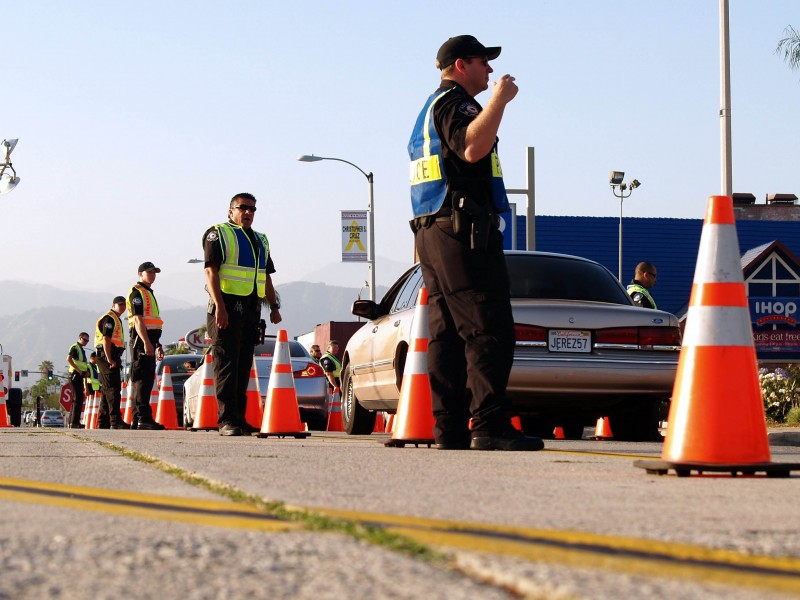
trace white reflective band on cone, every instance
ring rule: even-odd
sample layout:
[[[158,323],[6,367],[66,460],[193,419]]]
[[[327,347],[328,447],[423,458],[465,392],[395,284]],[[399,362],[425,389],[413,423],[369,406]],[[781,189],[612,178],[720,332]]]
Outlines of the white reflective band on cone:
[[[698,253],[698,259],[693,283],[728,283],[743,282],[742,268],[740,258],[738,239],[734,225],[704,225]]]
[[[685,331],[682,342],[683,347],[700,346],[753,346],[753,338],[748,307],[710,306],[693,306],[688,309]]]

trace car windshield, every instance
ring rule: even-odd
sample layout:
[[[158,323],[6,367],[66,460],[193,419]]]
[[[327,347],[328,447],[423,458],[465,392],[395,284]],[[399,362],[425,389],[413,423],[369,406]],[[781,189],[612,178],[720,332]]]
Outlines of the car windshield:
[[[172,375],[179,374],[190,374],[197,370],[197,369],[201,363],[202,365],[203,357],[199,355],[189,358],[183,357],[174,357],[166,356],[160,364],[159,367],[159,374],[163,371],[164,366],[169,366]]]
[[[57,417],[62,416],[60,412],[56,410],[47,410],[43,415],[49,418]]]
[[[559,299],[602,302],[617,304],[630,305],[631,301],[625,291],[610,272],[600,265],[590,262],[567,257],[538,255],[511,255],[506,256],[511,286],[511,298],[548,299]]]
[[[256,356],[266,356],[270,357],[274,354],[274,350],[276,341],[275,339],[266,339],[263,344],[256,346],[254,351]],[[290,356],[294,358],[308,357],[309,356],[303,347],[299,342],[291,340],[289,343]]]

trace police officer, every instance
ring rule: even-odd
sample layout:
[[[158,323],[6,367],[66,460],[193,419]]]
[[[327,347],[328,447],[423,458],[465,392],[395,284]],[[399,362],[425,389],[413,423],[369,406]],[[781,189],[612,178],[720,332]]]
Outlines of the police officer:
[[[261,305],[265,299],[269,304],[271,323],[276,324],[281,321],[280,306],[270,275],[275,272],[267,236],[253,230],[252,225],[256,210],[256,198],[250,193],[239,193],[232,198],[229,205],[228,221],[208,228],[203,236],[206,288],[210,296],[207,318],[207,333],[212,340],[212,350],[218,405],[219,434],[226,436],[240,436],[254,431],[245,421],[246,395],[255,346],[258,340]]]
[[[310,355],[312,359],[315,363],[319,364],[322,354],[319,345],[313,343],[309,350]]]
[[[340,393],[340,381],[342,365],[338,358],[339,346],[338,341],[334,340],[330,340],[328,344],[326,353],[320,357],[319,362],[328,380],[329,388],[329,393]]]
[[[130,332],[131,362],[131,392],[130,399],[133,403],[133,419],[132,428],[150,430],[164,430],[164,426],[155,422],[150,405],[150,395],[154,383],[157,360],[161,360],[164,355],[160,340],[163,323],[152,287],[158,273],[162,271],[149,261],[141,264],[138,269],[139,280],[132,288],[129,294],[127,305]]]
[[[122,296],[117,296],[113,299],[111,309],[98,319],[95,330],[95,347],[97,366],[99,371],[100,387],[102,394],[98,420],[100,428],[127,429],[128,427],[122,420],[120,412],[121,392],[121,358],[125,350],[124,332],[120,316],[126,311],[126,299]]]
[[[86,378],[89,370],[88,361],[84,348],[89,341],[89,334],[86,332],[81,332],[78,337],[78,341],[70,347],[67,358],[67,362],[69,366],[69,379],[73,394],[73,400],[68,419],[68,426],[72,428],[81,428],[80,418],[85,399],[84,391]]]
[[[430,340],[428,358],[435,423],[434,434],[438,449],[515,450],[540,450],[544,445],[539,438],[525,436],[511,426],[506,388],[513,359],[515,338],[507,272],[497,214],[509,211],[497,150],[497,133],[506,106],[518,92],[514,77],[505,74],[493,84],[493,93],[484,110],[473,97],[487,89],[492,68],[488,62],[499,57],[501,47],[484,47],[474,36],[462,35],[447,40],[438,51],[437,64],[442,76],[440,87],[428,99],[418,117],[408,147],[411,163],[412,228],[429,299]],[[471,415],[473,423],[471,434],[468,425]]]
[[[650,262],[641,262],[636,266],[634,278],[627,287],[627,291],[636,306],[647,308],[656,309],[657,307],[650,291],[656,282],[657,274],[656,268]]]
[[[87,375],[84,381],[85,389],[85,398],[93,396],[99,391],[101,386],[99,378],[99,372],[96,360],[96,351],[93,351],[90,355],[88,361],[88,366]],[[108,423],[101,418],[99,421],[100,428],[107,428]]]

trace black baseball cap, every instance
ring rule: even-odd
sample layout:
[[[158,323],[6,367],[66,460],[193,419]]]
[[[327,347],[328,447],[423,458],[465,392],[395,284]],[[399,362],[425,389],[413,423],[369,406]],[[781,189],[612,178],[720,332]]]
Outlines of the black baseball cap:
[[[153,270],[157,273],[161,273],[161,269],[156,267],[152,262],[147,261],[139,265],[138,272],[139,273],[146,271]]]
[[[479,57],[485,57],[489,60],[493,60],[497,58],[501,52],[501,47],[484,47],[474,36],[468,35],[463,35],[449,38],[440,48],[437,54],[436,63],[437,68],[441,70],[453,64],[458,58]]]
[[[122,296],[115,296],[112,302],[112,305],[121,304],[126,304],[126,298]]]

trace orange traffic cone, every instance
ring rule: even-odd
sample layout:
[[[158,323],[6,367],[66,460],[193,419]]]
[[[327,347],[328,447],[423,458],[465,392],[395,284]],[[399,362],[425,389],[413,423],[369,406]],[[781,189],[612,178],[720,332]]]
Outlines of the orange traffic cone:
[[[299,409],[292,371],[291,359],[289,351],[287,330],[279,330],[274,352],[270,378],[264,406],[264,414],[259,437],[277,436],[281,437],[292,436],[296,438],[306,438],[309,434],[300,418]]]
[[[385,417],[385,413],[382,411],[377,411],[376,414],[375,424],[373,429],[373,433],[384,433],[386,430]]]
[[[151,413],[153,419],[157,413],[159,400],[159,394],[160,382],[157,374],[154,374],[154,379],[153,386],[150,393],[149,402]]]
[[[120,404],[120,411],[121,417],[124,421],[125,417],[125,413],[127,408],[127,402],[128,398],[127,393],[127,385],[124,379],[121,383]]]
[[[161,384],[159,392],[159,398],[155,421],[161,424],[168,430],[177,430],[182,428],[178,424],[170,367],[165,365],[163,371]]]
[[[741,265],[732,198],[727,196],[711,196],[704,223],[669,416],[669,426],[660,461],[636,461],[633,465],[647,469],[647,473],[666,474],[671,467],[680,476],[688,476],[692,470],[751,474],[763,470],[770,476],[788,477],[791,470],[800,469],[800,463],[771,463],[765,417],[758,376],[758,367],[749,315],[748,302]]]
[[[396,414],[395,424],[391,439],[384,443],[388,446],[402,447],[407,443],[412,443],[416,446],[421,443],[430,446],[434,441],[433,429],[435,422],[433,415],[430,383],[427,365],[427,357],[429,330],[427,310],[428,298],[427,288],[423,287],[418,292],[418,300],[411,332],[410,345],[406,360]]]
[[[342,404],[340,392],[333,392],[328,397],[328,418],[326,431],[331,432],[343,432],[344,430],[341,409]]]
[[[200,376],[201,384],[199,396],[191,429],[194,431],[201,430],[218,430],[218,406],[216,394],[216,387],[213,369],[211,352],[207,352]]]
[[[10,427],[12,426],[9,419],[5,395],[4,387],[0,383],[0,428]]]
[[[256,368],[255,356],[253,356],[253,361],[252,365],[246,393],[247,400],[245,418],[247,424],[254,428],[260,428],[263,420],[263,410]]]
[[[124,413],[123,420],[126,424],[131,425],[133,420],[133,402],[129,395],[127,387],[127,382],[123,380],[121,394],[124,399],[126,404]]]
[[[562,427],[555,427],[554,430],[554,439],[565,439],[565,436],[564,431]]]
[[[95,412],[94,395],[92,394],[84,397],[85,415],[86,422],[85,425],[85,429],[96,429],[97,427],[96,410]]]
[[[518,416],[515,416],[511,417],[511,424],[516,430],[521,432],[523,431],[520,417]]]
[[[386,420],[386,424],[384,432],[387,433],[392,433],[394,430],[395,417],[394,413],[389,413],[388,416]]]
[[[594,438],[596,440],[600,440],[609,439],[613,438],[613,434],[610,425],[609,419],[606,415],[606,417],[601,417],[597,420]]]

